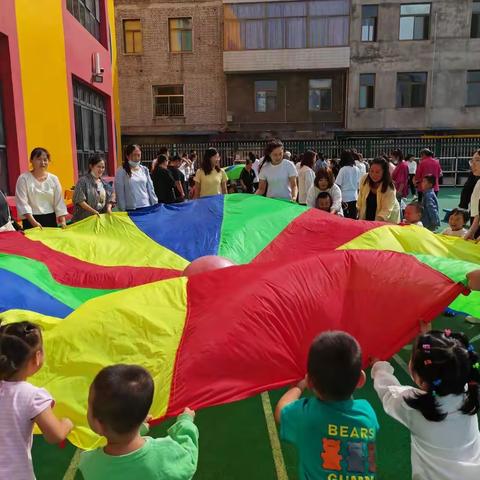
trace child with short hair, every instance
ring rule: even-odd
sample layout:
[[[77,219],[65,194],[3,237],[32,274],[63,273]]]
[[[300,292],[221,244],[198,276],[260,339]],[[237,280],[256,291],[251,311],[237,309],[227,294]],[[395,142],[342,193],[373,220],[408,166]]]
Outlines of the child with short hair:
[[[107,444],[104,448],[82,453],[79,468],[85,480],[104,480],[110,478],[117,480],[152,480],[160,478],[164,480],[188,480],[192,478],[197,468],[198,456],[198,430],[194,423],[195,412],[187,408],[178,418],[176,423],[168,429],[168,437],[155,439],[141,436],[140,429],[145,421],[152,403],[154,391],[154,383],[150,373],[140,366],[119,364],[107,367],[100,371],[95,378],[90,388],[88,404],[88,422],[93,431],[107,439]]]
[[[467,232],[465,225],[468,223],[470,216],[468,211],[464,209],[460,208],[456,208],[451,211],[448,221],[449,227],[445,229],[442,233],[444,235],[459,237],[463,238]]]
[[[465,335],[460,333],[454,333],[448,330],[442,331],[432,331],[419,335],[414,342],[409,366],[410,374],[418,387],[402,386],[394,375],[394,368],[387,362],[374,362],[371,373],[374,383],[374,387],[382,402],[386,413],[407,427],[411,432],[411,448],[412,478],[426,480],[478,480],[480,476],[480,434],[476,415],[480,408],[479,390],[480,374],[479,357]]]
[[[423,226],[431,231],[435,231],[440,226],[439,209],[438,199],[434,191],[434,186],[436,182],[436,177],[433,175],[424,175],[422,182],[422,189],[423,193],[422,200],[423,211],[422,220]]]
[[[423,206],[418,202],[410,202],[406,207],[404,213],[404,219],[402,223],[405,225],[412,225],[423,226],[421,219],[423,214]]]
[[[325,212],[330,213],[332,208],[333,202],[333,200],[329,192],[320,192],[317,197],[316,202],[316,208]]]
[[[306,378],[283,395],[276,407],[275,417],[280,426],[280,435],[282,440],[295,444],[299,454],[300,480],[319,479],[361,478],[367,480],[376,479],[375,446],[377,431],[379,427],[375,413],[367,400],[352,400],[352,394],[356,388],[361,388],[365,383],[365,374],[362,368],[362,352],[359,344],[351,335],[340,331],[329,331],[321,334],[314,339],[308,355]],[[300,399],[306,385],[313,392],[314,396]]]
[[[58,443],[64,440],[74,426],[69,419],[58,419],[52,411],[54,403],[53,398],[45,389],[37,387],[27,382],[28,378],[40,370],[44,360],[43,344],[41,330],[36,324],[25,321],[0,326],[0,475],[0,479],[22,480],[35,478],[32,463],[31,453],[33,426],[37,423],[47,443]]]

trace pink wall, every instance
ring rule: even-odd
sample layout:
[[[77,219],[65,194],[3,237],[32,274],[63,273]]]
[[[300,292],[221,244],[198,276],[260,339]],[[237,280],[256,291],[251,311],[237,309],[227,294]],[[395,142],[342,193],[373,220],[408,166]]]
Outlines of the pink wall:
[[[71,123],[72,152],[76,152],[75,129],[72,78],[75,77],[106,96],[107,123],[107,129],[109,152],[107,161],[110,174],[115,171],[115,145],[114,122],[112,103],[113,88],[112,83],[112,69],[110,56],[108,34],[108,19],[106,2],[101,0],[101,42],[97,41],[75,18],[66,8],[66,2],[63,0],[63,17],[65,37],[65,45],[67,72],[67,82],[69,97],[69,103]],[[92,57],[93,53],[100,53],[100,67],[104,68],[103,83],[92,83]],[[78,177],[76,157],[74,159],[75,177]]]
[[[26,144],[25,121],[24,114],[20,60],[16,27],[15,0],[1,0],[0,23],[0,80],[3,87],[4,119],[7,148],[8,180],[10,194],[14,193],[16,181],[20,173],[28,169],[28,154]]]

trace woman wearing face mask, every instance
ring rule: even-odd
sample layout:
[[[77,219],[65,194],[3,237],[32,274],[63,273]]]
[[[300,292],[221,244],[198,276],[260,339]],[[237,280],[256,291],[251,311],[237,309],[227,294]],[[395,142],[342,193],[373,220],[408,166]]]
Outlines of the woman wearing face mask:
[[[74,210],[72,223],[94,215],[98,216],[102,213],[110,213],[113,206],[111,188],[102,180],[102,176],[105,170],[105,160],[103,156],[99,154],[95,154],[89,160],[89,173],[79,179],[75,187],[73,196]]]
[[[45,148],[37,147],[31,152],[30,161],[33,169],[29,172],[21,174],[17,180],[15,200],[18,213],[22,219],[23,228],[26,229],[37,227],[57,227],[57,217],[62,228],[66,228],[66,220],[67,210],[63,198],[63,191],[59,181],[58,177],[48,172],[48,167],[50,160],[50,154]]]
[[[396,198],[396,191],[389,172],[389,166],[386,160],[382,158],[377,158],[373,160],[368,174],[364,175],[360,181],[360,189],[358,197],[357,207],[359,212],[359,219],[363,220],[382,221],[392,223],[400,223],[400,209],[399,204]]]
[[[154,205],[158,203],[151,178],[147,168],[141,165],[141,151],[139,145],[127,145],[125,159],[121,167],[117,170],[115,178],[115,191],[117,204],[119,211],[124,211],[133,210]]]
[[[284,145],[278,140],[273,140],[267,145],[264,158],[259,169],[259,186],[256,195],[265,195],[271,198],[286,199],[295,202],[297,198],[298,189],[297,188],[297,179],[298,175],[297,170],[293,162],[284,159]]]

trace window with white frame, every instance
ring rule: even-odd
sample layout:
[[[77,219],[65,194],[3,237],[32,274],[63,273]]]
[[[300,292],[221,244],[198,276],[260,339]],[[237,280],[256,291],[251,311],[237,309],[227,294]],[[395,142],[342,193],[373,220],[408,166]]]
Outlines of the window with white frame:
[[[378,12],[378,5],[362,5],[362,19],[361,42],[373,42],[377,41],[377,34]]]
[[[155,117],[179,117],[184,116],[184,90],[183,85],[169,85],[165,86],[153,86],[154,110]]]
[[[399,40],[425,40],[429,39],[431,3],[417,3],[415,4],[405,4],[400,6],[400,27]]]

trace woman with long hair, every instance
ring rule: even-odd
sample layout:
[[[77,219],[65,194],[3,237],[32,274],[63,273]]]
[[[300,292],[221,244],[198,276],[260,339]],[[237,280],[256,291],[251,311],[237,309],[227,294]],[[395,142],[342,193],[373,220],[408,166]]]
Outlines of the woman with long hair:
[[[66,228],[66,221],[67,209],[63,197],[63,191],[59,181],[58,177],[52,174],[47,171],[50,161],[50,154],[45,148],[37,147],[31,152],[30,159],[32,167],[31,171],[21,174],[17,180],[15,200],[18,213],[22,219],[23,228],[26,229],[37,227],[57,227],[57,217],[62,228]]]
[[[315,178],[315,173],[313,169],[316,159],[317,153],[311,150],[309,150],[304,153],[300,169],[298,173],[298,202],[302,205],[306,205],[307,199],[307,195],[311,187],[313,186]]]
[[[133,144],[126,147],[125,155],[125,159],[121,167],[117,170],[115,178],[115,190],[118,209],[122,211],[134,210],[140,208],[151,206],[157,204],[158,200],[155,194],[152,181],[147,167],[141,165],[141,151],[138,145]]]
[[[222,194],[227,194],[227,174],[219,167],[220,157],[219,152],[214,148],[208,148],[205,152],[201,166],[197,171],[194,178],[195,183],[194,198]]]
[[[259,169],[259,186],[256,194],[261,195],[265,195],[271,198],[285,199],[296,202],[297,197],[297,180],[298,174],[295,165],[291,161],[284,159],[284,147],[282,142],[278,140],[272,140],[266,146],[264,158]]]
[[[400,208],[396,196],[396,191],[390,174],[388,162],[383,158],[378,157],[372,161],[369,172],[360,179],[360,188],[357,205],[359,213],[359,219],[363,220],[382,221],[392,223],[400,223]]]

